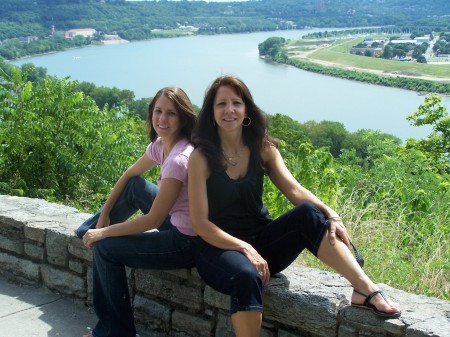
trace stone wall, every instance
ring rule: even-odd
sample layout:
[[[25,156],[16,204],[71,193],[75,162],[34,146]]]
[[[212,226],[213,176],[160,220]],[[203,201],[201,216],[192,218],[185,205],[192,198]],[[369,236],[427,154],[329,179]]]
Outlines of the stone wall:
[[[261,337],[370,337],[393,336],[397,337],[450,336],[450,302],[411,294],[380,284],[389,297],[402,305],[403,313],[399,319],[381,319],[368,311],[348,306],[352,290],[345,279],[336,274],[293,265],[281,274],[275,275],[264,291],[264,319]],[[73,234],[73,229],[89,216],[72,208],[51,203],[41,200],[0,195],[0,273],[2,277],[27,284],[42,286],[62,294],[69,299],[91,305],[91,273],[92,255]],[[206,286],[195,270],[155,271],[129,269],[129,286],[131,290],[136,319],[152,336],[203,337],[217,336],[222,337],[234,336],[228,312],[229,298]]]

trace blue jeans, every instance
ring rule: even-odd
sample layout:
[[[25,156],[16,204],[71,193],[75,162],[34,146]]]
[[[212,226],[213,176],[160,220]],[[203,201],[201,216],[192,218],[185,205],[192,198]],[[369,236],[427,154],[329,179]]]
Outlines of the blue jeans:
[[[125,221],[139,210],[146,214],[148,213],[159,190],[158,186],[149,182],[143,178],[138,176],[130,179],[114,206],[111,210],[109,215],[110,219],[110,224],[116,224]],[[90,229],[95,227],[100,216],[102,208],[91,217],[86,220],[76,231],[76,235],[80,238]],[[158,230],[163,230],[170,227],[170,217],[168,216]]]
[[[154,231],[131,236],[113,237],[96,242],[93,248],[94,259],[93,272],[93,301],[96,314],[99,320],[92,332],[94,337],[135,337],[136,331],[129,292],[125,267],[153,269],[160,270],[188,268],[194,267],[196,246],[196,237],[185,235],[173,227],[163,231]]]
[[[93,247],[93,301],[96,314],[99,320],[92,332],[94,337],[135,337],[136,331],[127,282],[125,267],[164,270],[171,269],[190,268],[194,266],[196,245],[196,237],[185,235],[179,232],[170,222],[169,215],[157,231],[147,232],[136,235],[106,238],[95,243]],[[133,177],[128,183],[110,213],[110,221],[111,225],[127,220],[132,215],[140,209],[145,215],[149,211],[159,190],[157,186],[140,177]],[[76,234],[80,239],[90,228],[95,228],[101,211],[101,210],[88,219],[77,229]]]
[[[290,265],[305,248],[317,256],[318,249],[329,224],[324,215],[318,208],[306,201],[268,224],[257,237],[247,240],[260,254],[268,263],[269,270],[272,275],[280,272]],[[204,241],[200,241],[196,258],[196,264],[198,272],[208,285],[220,292],[230,296],[231,314],[240,311],[262,311],[263,307],[262,300],[262,281],[255,267],[243,253],[232,250],[223,250],[210,245]]]

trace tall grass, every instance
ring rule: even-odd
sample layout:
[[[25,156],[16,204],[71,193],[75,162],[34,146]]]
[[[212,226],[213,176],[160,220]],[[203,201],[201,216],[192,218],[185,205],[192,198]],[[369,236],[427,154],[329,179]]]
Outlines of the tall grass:
[[[377,283],[383,283],[413,293],[450,300],[450,251],[449,247],[450,229],[450,194],[448,190],[439,190],[439,179],[433,180],[436,175],[426,169],[420,172],[416,165],[422,167],[423,163],[412,163],[408,165],[400,160],[381,159],[369,170],[347,170],[336,168],[335,173],[341,180],[326,179],[325,184],[320,184],[325,169],[329,171],[337,164],[325,160],[320,149],[310,153],[288,156],[286,162],[296,178],[328,204],[339,212],[353,240],[365,259],[364,271]],[[266,202],[270,206],[269,210],[273,216],[277,216],[292,207],[269,182],[266,182],[267,197]],[[310,253],[302,253],[296,262],[312,267],[328,270],[323,264]],[[304,177],[308,175],[317,179]],[[298,172],[302,167],[303,173]]]
[[[385,203],[373,203],[365,204],[364,191],[354,191],[343,203],[340,213],[353,241],[365,259],[364,271],[377,283],[383,283],[408,292],[450,300],[450,269],[449,238],[445,237],[443,232],[435,231],[424,240],[417,240],[416,229],[406,225],[406,219],[409,215],[407,210],[403,206],[392,208],[392,205],[398,205],[398,201],[387,198]],[[310,253],[304,253],[297,259],[299,264],[326,270],[330,270]],[[448,224],[450,219],[448,213],[444,220],[431,215],[422,221],[434,223],[444,221]]]

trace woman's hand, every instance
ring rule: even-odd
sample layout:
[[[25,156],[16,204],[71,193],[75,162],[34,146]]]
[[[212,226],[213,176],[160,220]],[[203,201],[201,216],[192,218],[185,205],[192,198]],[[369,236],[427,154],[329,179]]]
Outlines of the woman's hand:
[[[246,248],[244,250],[244,254],[250,261],[255,267],[257,269],[260,276],[264,285],[266,285],[269,281],[270,277],[270,273],[267,262],[260,255],[249,243]]]
[[[336,237],[339,237],[350,249],[350,238],[345,227],[341,218],[337,216],[327,218],[330,225],[328,231],[329,229],[329,235],[330,245],[334,245],[336,241]]]
[[[86,248],[92,248],[92,247],[95,242],[105,238],[104,233],[104,229],[102,228],[100,229],[91,229],[87,231],[83,237],[83,242]]]

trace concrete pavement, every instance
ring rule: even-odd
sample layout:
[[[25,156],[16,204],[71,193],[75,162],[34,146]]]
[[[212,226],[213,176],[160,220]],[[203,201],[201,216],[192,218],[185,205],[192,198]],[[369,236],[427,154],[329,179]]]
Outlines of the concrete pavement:
[[[29,286],[12,283],[0,278],[0,337],[81,337],[85,334],[90,333],[97,320],[96,316],[92,309],[69,300],[44,288],[37,288]],[[141,337],[147,337],[154,336],[139,332]]]
[[[10,283],[4,279],[0,279],[0,337],[80,337],[84,334],[89,333],[96,322],[96,317],[93,310],[65,299],[61,296],[43,288],[38,288]]]

